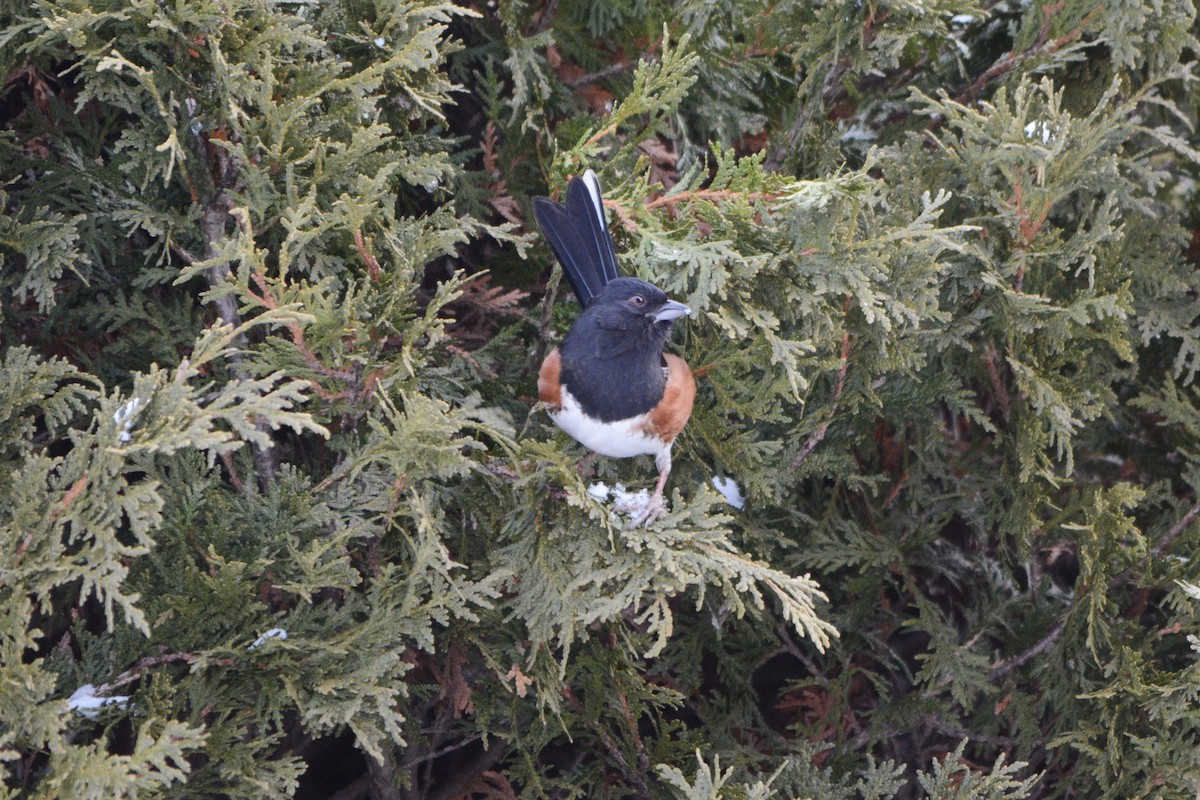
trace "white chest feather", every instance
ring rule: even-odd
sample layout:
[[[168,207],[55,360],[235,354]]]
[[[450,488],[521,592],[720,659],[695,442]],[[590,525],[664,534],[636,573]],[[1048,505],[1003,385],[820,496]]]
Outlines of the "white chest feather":
[[[641,429],[646,420],[644,416],[630,421],[604,422],[587,417],[581,410],[578,402],[564,385],[561,391],[561,410],[551,413],[552,420],[563,430],[585,446],[601,455],[618,458],[632,457],[638,455],[657,455],[670,448],[660,438],[648,435]]]

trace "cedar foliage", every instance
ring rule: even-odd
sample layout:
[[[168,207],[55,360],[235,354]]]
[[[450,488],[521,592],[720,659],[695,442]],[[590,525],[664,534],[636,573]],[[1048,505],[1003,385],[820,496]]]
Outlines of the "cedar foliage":
[[[1196,18],[1191,3],[837,3],[647,0],[468,3],[368,0],[1,0],[0,259],[0,797],[399,797],[928,798],[1193,798],[1200,786],[1200,564],[1194,560],[1200,511],[1200,305],[1195,284]],[[528,200],[590,166],[600,172],[624,270],[656,282],[697,311],[672,341],[702,377],[694,416],[676,447],[669,513],[649,530],[624,531],[574,467],[581,452],[533,404],[536,363],[576,315],[528,222]],[[650,463],[598,461],[598,478],[637,486],[654,480]],[[713,489],[713,475],[733,475],[748,499],[739,511]],[[69,711],[85,684],[107,702]]]

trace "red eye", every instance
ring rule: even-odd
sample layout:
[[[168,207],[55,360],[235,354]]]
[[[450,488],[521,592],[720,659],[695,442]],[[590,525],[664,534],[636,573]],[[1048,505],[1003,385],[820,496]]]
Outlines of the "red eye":
[[[629,299],[629,303],[636,307],[643,307],[646,302],[645,298],[640,295],[634,295]]]

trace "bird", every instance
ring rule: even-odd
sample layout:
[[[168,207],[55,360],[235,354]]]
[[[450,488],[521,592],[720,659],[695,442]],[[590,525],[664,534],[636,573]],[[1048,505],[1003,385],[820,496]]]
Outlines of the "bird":
[[[533,197],[533,214],[583,309],[559,347],[552,349],[539,368],[538,395],[556,425],[595,454],[616,458],[653,455],[658,472],[654,494],[628,527],[649,526],[664,510],[663,493],[672,464],[672,446],[691,415],[696,393],[696,379],[684,358],[663,351],[676,320],[692,315],[690,307],[669,298],[663,290],[648,281],[619,275],[613,240],[606,222],[599,181],[591,169],[569,181],[565,194],[565,205],[547,197]]]

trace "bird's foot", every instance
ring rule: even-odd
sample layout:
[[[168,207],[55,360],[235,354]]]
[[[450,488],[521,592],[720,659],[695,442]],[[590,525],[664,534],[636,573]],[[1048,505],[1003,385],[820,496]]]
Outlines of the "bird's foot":
[[[665,507],[663,497],[660,493],[653,494],[635,518],[626,526],[626,530],[633,530],[639,527],[643,527],[648,528],[652,522],[665,512]]]

